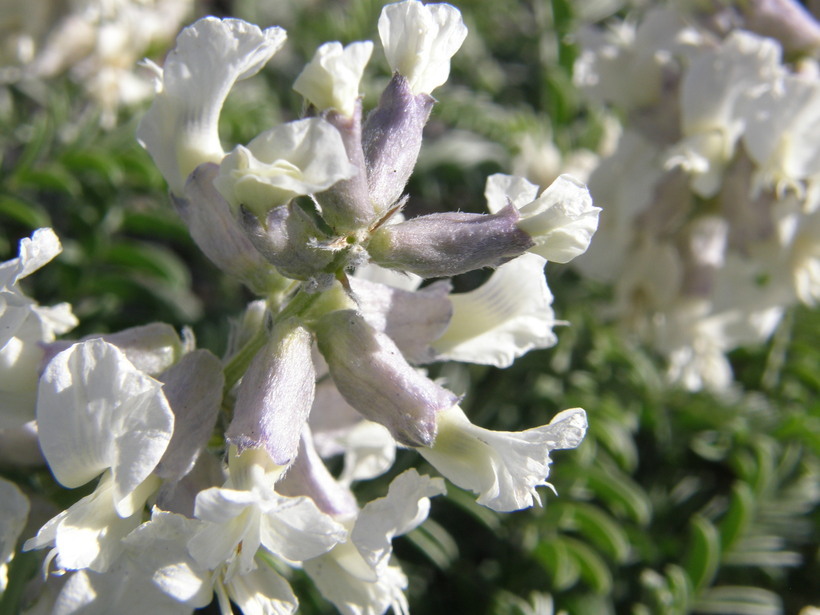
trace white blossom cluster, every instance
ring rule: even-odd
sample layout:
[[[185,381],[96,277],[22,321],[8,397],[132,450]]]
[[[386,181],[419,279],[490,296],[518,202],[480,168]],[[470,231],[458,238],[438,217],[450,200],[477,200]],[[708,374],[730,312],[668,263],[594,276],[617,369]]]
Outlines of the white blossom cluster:
[[[74,0],[67,2],[55,0],[0,0],[0,83],[48,79],[67,72],[101,108],[101,124],[111,128],[117,120],[117,109],[148,99],[152,93],[151,80],[138,70],[137,63],[154,46],[164,47],[170,42],[193,7],[193,0]]]
[[[407,0],[384,7],[377,27],[393,76],[377,105],[363,119],[360,80],[373,49],[371,41],[323,44],[293,85],[307,100],[307,117],[274,127],[225,152],[217,128],[222,104],[236,81],[254,76],[285,43],[286,33],[276,26],[263,30],[242,20],[203,18],[181,32],[163,67],[155,66],[157,94],[137,133],[169,183],[173,201],[198,245],[222,271],[243,281],[257,296],[238,322],[225,358],[195,347],[192,336],[160,323],[74,341],[54,341],[76,324],[68,306],[41,307],[22,293],[17,282],[61,251],[55,233],[43,228],[21,243],[19,257],[0,268],[0,437],[17,444],[4,463],[46,463],[57,481],[68,490],[85,486],[88,494],[47,521],[22,549],[44,551],[43,577],[30,613],[190,613],[216,599],[223,613],[294,613],[299,605],[287,579],[300,568],[339,612],[353,614],[407,613],[406,578],[392,553],[392,540],[426,520],[431,498],[444,492],[444,481],[408,470],[393,479],[386,496],[361,504],[352,485],[388,472],[398,447],[413,448],[452,483],[477,494],[477,502],[498,511],[513,511],[541,503],[537,487],[548,485],[551,450],[578,447],[588,426],[582,408],[563,410],[548,424],[519,432],[496,432],[474,425],[459,406],[459,397],[427,376],[421,365],[450,359],[506,367],[528,350],[554,345],[552,299],[542,272],[547,261],[567,262],[587,249],[599,216],[584,185],[565,175],[542,192],[521,177],[494,175],[487,180],[488,214],[440,213],[403,220],[404,190],[421,147],[422,131],[435,102],[429,93],[447,80],[451,59],[468,33],[458,10],[451,6]],[[27,513],[26,497],[12,484],[0,484],[0,563],[10,562]],[[496,269],[475,291],[453,295],[448,277],[483,267]],[[341,473],[331,474],[325,460],[342,456]]]
[[[613,154],[602,160],[589,179],[590,191],[603,210],[595,244],[575,265],[585,274],[614,286],[612,314],[629,332],[650,343],[669,360],[669,379],[690,390],[724,390],[732,383],[732,371],[725,354],[736,347],[760,343],[773,333],[787,308],[797,304],[816,305],[820,297],[820,72],[810,54],[820,49],[820,26],[797,2],[748,2],[745,14],[729,8],[706,14],[680,6],[657,7],[602,29],[587,27],[578,36],[582,50],[575,67],[575,82],[590,100],[612,107],[622,118],[623,128]]]

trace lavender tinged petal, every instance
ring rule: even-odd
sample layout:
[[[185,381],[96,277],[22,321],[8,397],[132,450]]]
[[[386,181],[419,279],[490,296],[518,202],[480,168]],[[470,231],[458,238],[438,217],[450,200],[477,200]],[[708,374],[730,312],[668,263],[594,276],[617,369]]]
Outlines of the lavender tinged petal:
[[[232,421],[225,435],[228,443],[237,446],[240,453],[245,449],[264,447],[274,462],[282,466],[289,464],[296,456],[301,431],[309,413],[314,395],[315,374],[311,352],[311,334],[296,321],[289,320],[275,327],[270,341],[255,357],[240,384]]]
[[[309,428],[305,428],[302,432],[297,457],[284,476],[276,485],[277,492],[292,497],[303,495],[310,497],[321,511],[338,519],[355,517],[358,507],[355,497],[349,489],[338,482],[328,470],[315,448]]]
[[[178,481],[192,470],[200,453],[207,443],[214,428],[221,403],[224,378],[221,361],[211,353],[205,350],[196,350],[187,354],[175,365],[163,373],[158,379],[163,382],[163,390],[174,414],[174,431],[170,442],[155,471],[161,478],[171,481]]]
[[[449,298],[451,284],[447,281],[440,281],[415,292],[400,289],[351,276],[349,280],[356,301],[364,317],[374,328],[387,334],[395,343],[407,360],[414,364],[419,364],[434,361],[437,354],[430,345],[442,335],[450,323],[453,313],[453,306]]]
[[[425,277],[447,277],[484,267],[496,267],[523,253],[536,244],[528,233],[518,228],[519,214],[515,206],[509,205],[496,214],[445,213],[422,216],[398,224],[381,226],[374,234],[368,248],[373,261],[384,267],[404,270]]]
[[[77,340],[60,340],[42,345],[45,352],[41,364],[43,368],[56,355],[76,343],[99,338],[119,348],[137,369],[153,376],[172,366],[178,359],[183,350],[183,344],[173,327],[165,323],[149,323],[151,324],[129,328],[118,332],[106,334],[93,334]]]
[[[415,165],[420,150],[423,130],[435,101],[427,94],[412,95],[406,77],[396,74],[383,93],[378,107],[369,114],[365,123],[362,140],[367,165],[368,181],[371,201],[379,213],[386,212],[400,197]]]
[[[215,188],[213,182],[219,171],[219,166],[211,162],[201,165],[194,170],[185,186],[185,198],[173,197],[176,208],[185,222],[194,241],[215,265],[227,273],[238,278],[255,293],[264,294],[277,285],[281,278],[256,249],[235,218],[229,204]]]
[[[362,315],[352,310],[340,310],[324,315],[316,325],[318,346],[328,364],[331,375],[345,400],[367,418],[383,424],[400,443],[412,446],[430,446],[435,439],[437,413],[451,407],[457,402],[457,397],[421,374],[408,364],[392,340],[368,324]]]

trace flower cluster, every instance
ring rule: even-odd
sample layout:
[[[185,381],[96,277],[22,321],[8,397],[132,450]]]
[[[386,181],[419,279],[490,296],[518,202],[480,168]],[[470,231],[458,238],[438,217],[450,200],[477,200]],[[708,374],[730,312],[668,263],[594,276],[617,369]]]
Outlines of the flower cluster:
[[[630,332],[638,334],[669,359],[669,378],[688,389],[726,389],[733,379],[725,354],[734,348],[767,340],[777,326],[786,308],[799,302],[814,306],[820,297],[820,83],[817,63],[803,54],[820,49],[820,26],[799,4],[784,0],[779,2],[751,2],[741,11],[725,8],[715,13],[687,13],[683,8],[653,8],[640,18],[612,24],[604,31],[587,27],[579,37],[583,50],[575,66],[576,83],[591,100],[614,107],[623,116],[623,130],[614,152],[600,163],[589,179],[591,193],[604,207],[596,243],[576,264],[584,274],[613,284],[615,297],[612,313]]]
[[[80,0],[67,6],[54,0],[35,0],[28,2],[5,0],[0,5],[0,29],[3,33],[3,40],[0,44],[0,83],[46,79],[65,73],[84,88],[88,96],[100,106],[103,126],[112,127],[116,120],[118,108],[123,105],[131,105],[151,96],[151,82],[135,70],[136,63],[153,45],[167,45],[193,8],[193,0]]]
[[[580,407],[561,411],[548,424],[520,432],[496,432],[474,425],[460,407],[460,397],[426,375],[423,365],[448,359],[506,367],[528,350],[554,345],[552,299],[543,274],[546,261],[567,262],[587,249],[599,216],[584,185],[564,175],[542,192],[522,178],[496,174],[487,180],[488,214],[437,213],[404,220],[405,187],[420,151],[423,129],[435,102],[430,93],[447,80],[451,59],[468,33],[457,8],[406,0],[383,8],[377,29],[393,74],[376,107],[364,117],[360,82],[374,46],[371,41],[322,44],[293,85],[307,99],[307,117],[270,128],[246,144],[225,152],[217,130],[221,108],[234,83],[258,73],[285,42],[285,32],[276,26],[264,30],[238,19],[203,18],[181,32],[162,68],[153,64],[158,92],[137,133],[166,179],[174,202],[196,243],[216,266],[258,295],[237,323],[225,358],[196,347],[191,335],[158,323],[70,342],[54,340],[74,324],[69,307],[41,308],[23,295],[16,283],[60,251],[52,231],[42,230],[22,243],[19,258],[3,265],[0,345],[10,367],[26,374],[5,385],[22,406],[15,427],[26,425],[56,480],[68,489],[95,483],[91,492],[47,521],[23,549],[45,549],[45,590],[37,608],[54,612],[187,613],[216,599],[223,612],[293,613],[299,605],[287,578],[300,568],[341,612],[354,614],[407,613],[406,578],[392,554],[392,539],[412,530],[427,518],[431,498],[444,492],[444,481],[407,470],[393,479],[385,496],[360,505],[352,484],[382,475],[392,466],[397,446],[414,449],[451,482],[476,494],[479,503],[498,511],[513,511],[541,503],[537,487],[548,485],[550,451],[578,447],[586,431],[586,415]],[[23,499],[16,492],[3,500],[1,562],[7,562],[26,513]],[[484,267],[496,268],[484,284],[471,292],[452,295],[449,277]],[[342,455],[342,471],[334,476],[325,460]],[[22,325],[40,323],[35,334]]]

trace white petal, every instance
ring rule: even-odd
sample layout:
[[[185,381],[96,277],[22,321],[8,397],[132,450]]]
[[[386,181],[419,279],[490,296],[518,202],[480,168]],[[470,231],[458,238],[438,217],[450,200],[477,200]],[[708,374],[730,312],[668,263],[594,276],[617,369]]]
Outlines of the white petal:
[[[118,615],[141,615],[148,613],[155,615],[190,615],[191,607],[168,596],[154,586],[149,576],[142,574],[124,561],[116,570],[103,574],[83,570],[72,573],[63,587],[50,615],[110,615],[114,612]]]
[[[138,569],[150,577],[154,584],[162,591],[180,602],[193,607],[205,607],[211,600],[213,592],[210,573],[198,567],[187,550],[187,543],[202,523],[179,515],[154,509],[151,521],[145,523],[130,533],[124,540],[130,558]]]
[[[432,344],[441,359],[492,365],[503,368],[508,367],[518,357],[533,349],[550,347],[558,341],[552,329],[556,323],[551,305],[553,297],[547,285],[543,270],[545,262],[539,255],[525,254],[499,267],[483,285],[470,292],[450,295],[454,311],[453,318],[442,336]]]
[[[186,177],[202,162],[219,162],[224,154],[218,135],[218,119],[223,104],[234,83],[256,74],[284,43],[286,36],[284,29],[273,27],[262,31],[256,26],[240,20],[205,17],[184,30],[177,39],[176,46],[165,62],[159,91],[152,106],[142,120],[137,132],[138,139],[151,154],[174,194],[182,195]]]
[[[344,527],[319,510],[311,499],[304,497],[287,497],[271,494],[266,513],[261,518],[260,536],[263,545],[274,554],[291,561],[300,561],[313,558],[332,549],[334,545],[345,540],[347,533]]]
[[[432,448],[417,448],[418,452],[454,484],[478,494],[477,502],[502,513],[532,506],[534,501],[541,502],[535,487],[547,485],[546,479],[549,475],[550,451],[578,447],[585,433],[587,425],[585,412],[578,408],[563,411],[554,417],[550,424],[520,432],[496,432],[472,425],[458,405],[439,414],[438,435]]]
[[[380,36],[390,68],[407,78],[413,94],[427,93],[446,82],[450,68],[450,60],[460,47],[468,33],[458,9],[446,3],[424,5],[417,0],[408,0],[384,6],[378,24]]]
[[[17,541],[27,521],[29,510],[29,503],[26,497],[15,484],[0,477],[0,565],[4,564],[9,561],[16,548]]]
[[[504,208],[511,202],[519,209],[537,198],[538,194],[538,187],[522,177],[502,174],[493,174],[487,178],[484,193],[490,213],[496,213]]]
[[[320,118],[308,118],[280,125],[263,133],[251,141],[247,147],[239,146],[227,155],[220,166],[219,174],[213,183],[227,201],[235,206],[243,205],[261,217],[274,207],[285,204],[296,196],[323,191],[342,179],[349,179],[358,173],[357,168],[350,163],[340,133],[330,123]]]
[[[35,231],[30,238],[23,238],[19,244],[19,259],[20,271],[16,278],[20,279],[26,277],[52,260],[62,251],[62,246],[55,232],[50,228],[40,228]]]
[[[170,440],[174,423],[173,415],[159,382],[136,369],[118,348],[101,340],[97,339],[77,344],[59,354],[49,363],[40,380],[37,415],[43,452],[57,480],[67,487],[78,487],[110,468],[113,474],[115,500],[120,503],[149,476],[164,453]]]
[[[531,235],[537,245],[529,251],[554,262],[565,263],[587,250],[598,223],[598,217],[601,209],[592,205],[592,200],[585,185],[568,175],[561,175],[534,201],[520,208],[522,219],[518,226]]]
[[[303,563],[303,567],[323,596],[329,601],[344,615],[382,615],[392,606],[394,614],[408,614],[407,600],[402,591],[408,586],[407,578],[397,566],[386,566],[372,581],[353,574],[336,552],[350,546],[346,543],[335,549],[329,554]]]
[[[429,498],[446,492],[443,480],[421,475],[413,468],[399,475],[391,482],[387,496],[371,501],[363,508],[358,517],[351,536],[353,542],[365,560],[375,569],[381,569],[388,561],[392,552],[392,538],[403,535],[420,525],[428,516],[430,505]]]
[[[310,63],[306,66],[297,78],[293,86],[294,90],[302,95],[320,110],[334,109],[349,117],[353,115],[356,102],[359,97],[359,87],[364,69],[372,53],[373,44],[370,40],[352,43],[344,47],[339,42],[329,42],[319,47]]]
[[[287,581],[269,566],[261,566],[246,574],[233,576],[228,584],[228,593],[231,599],[241,610],[244,615],[289,615],[296,612],[298,605],[298,601]]]

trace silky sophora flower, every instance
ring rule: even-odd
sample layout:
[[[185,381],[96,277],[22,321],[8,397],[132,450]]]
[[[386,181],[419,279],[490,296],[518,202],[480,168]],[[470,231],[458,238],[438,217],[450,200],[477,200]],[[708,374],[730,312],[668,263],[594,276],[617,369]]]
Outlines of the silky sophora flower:
[[[274,27],[263,30],[242,20],[206,18],[183,30],[161,69],[151,63],[157,79],[157,94],[151,107],[142,120],[136,136],[152,156],[174,194],[182,195],[186,178],[199,164],[206,162],[220,162],[224,154],[218,133],[219,113],[234,83],[255,75],[284,43],[286,36],[284,29]]]
[[[585,434],[587,425],[586,413],[580,408],[565,410],[554,417],[550,424],[520,432],[496,432],[473,425],[457,405],[440,413],[437,419],[438,436],[432,447],[417,449],[432,465],[456,485],[478,494],[478,502],[497,511],[504,512],[531,507],[534,501],[541,502],[535,487],[547,485],[550,461],[549,454],[552,450],[578,447]]]
[[[379,19],[379,32],[388,62],[393,71],[405,77],[413,94],[428,93],[446,82],[449,75],[451,57],[457,52],[467,35],[467,29],[458,10],[449,4],[423,4],[418,0],[407,0],[386,5]]]
[[[668,378],[690,390],[705,388],[720,391],[732,386],[731,365],[725,354],[740,346],[762,343],[772,335],[786,308],[799,302],[813,304],[818,242],[813,214],[818,199],[813,191],[820,173],[819,135],[820,81],[813,59],[800,58],[805,43],[820,26],[810,15],[785,0],[774,15],[763,3],[751,3],[740,12],[714,5],[709,23],[725,25],[716,29],[702,26],[705,15],[684,7],[652,9],[621,26],[634,30],[634,36],[621,39],[617,56],[644,58],[630,69],[654,85],[661,74],[663,87],[653,89],[653,97],[634,101],[604,68],[612,57],[613,48],[591,44],[576,63],[576,81],[589,99],[614,103],[624,118],[624,129],[615,151],[592,172],[589,180],[591,195],[603,207],[602,222],[592,249],[575,263],[582,272],[613,285],[613,302],[605,309],[630,333],[647,342],[668,359]],[[647,36],[662,23],[667,24],[665,37]]]
[[[446,81],[451,58],[467,34],[459,11],[448,4],[424,5],[414,0],[384,6],[378,27],[393,74],[374,108],[366,112],[359,91],[372,43],[323,44],[293,86],[307,99],[306,117],[270,127],[247,143],[224,149],[218,135],[219,112],[234,83],[256,74],[284,43],[285,32],[275,27],[262,30],[241,20],[204,18],[182,31],[158,76],[157,94],[137,133],[168,182],[172,200],[202,251],[224,272],[244,283],[256,296],[234,328],[223,360],[195,346],[193,338],[159,323],[73,341],[53,341],[60,326],[33,338],[40,360],[24,359],[37,393],[37,443],[58,484],[74,489],[96,480],[93,490],[45,523],[23,549],[45,549],[46,595],[35,607],[54,612],[186,613],[215,601],[222,612],[294,614],[300,605],[288,577],[300,569],[340,612],[358,615],[408,612],[407,578],[393,552],[392,540],[417,528],[429,515],[431,498],[445,492],[444,481],[409,470],[395,477],[386,496],[364,503],[354,484],[389,472],[399,445],[417,450],[450,481],[476,493],[479,503],[499,511],[519,510],[540,501],[537,488],[548,484],[551,451],[579,446],[587,425],[583,409],[561,411],[550,424],[519,432],[494,432],[472,424],[460,407],[464,400],[418,366],[453,358],[503,367],[530,350],[554,344],[552,298],[544,278],[545,260],[566,262],[587,249],[599,217],[584,184],[563,175],[542,193],[521,178],[498,176],[488,182],[489,213],[445,212],[406,218],[406,190],[435,101],[429,93]],[[5,342],[17,339],[42,309],[18,292],[17,281],[57,254],[56,238],[45,231],[21,247],[21,257],[0,267]],[[423,282],[484,268],[497,268],[479,289],[458,295],[448,279]],[[341,472],[331,473],[328,463],[341,454]]]
[[[18,257],[0,264],[0,429],[19,428],[35,418],[35,405],[40,364],[45,355],[43,344],[53,342],[56,336],[70,331],[78,322],[68,304],[64,303],[49,307],[39,305],[22,291],[19,282],[37,271],[60,253],[62,247],[55,233],[47,227],[34,232],[30,238],[20,240]]]

